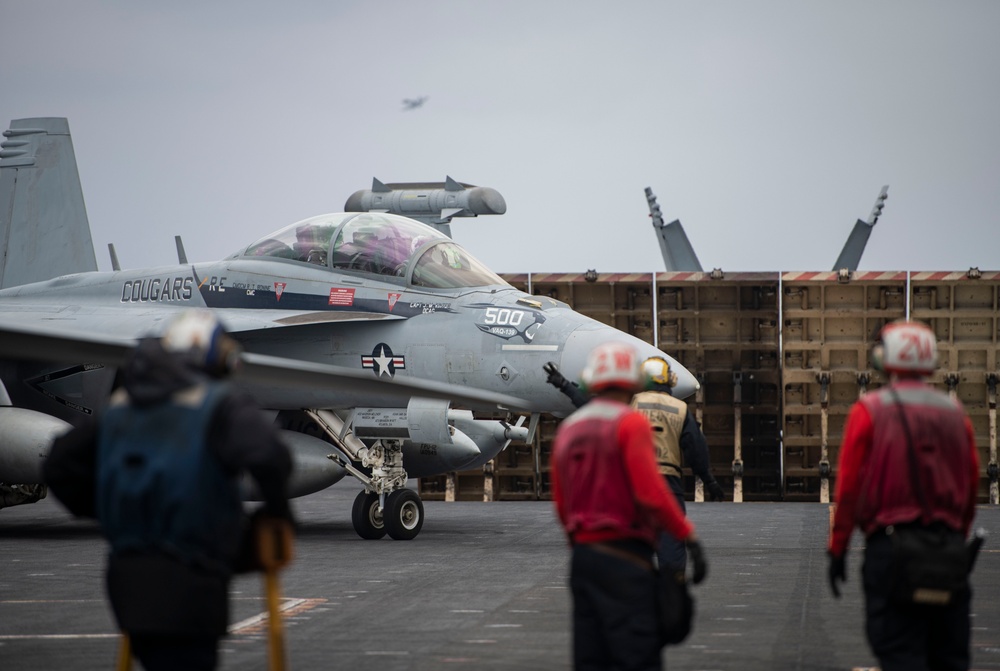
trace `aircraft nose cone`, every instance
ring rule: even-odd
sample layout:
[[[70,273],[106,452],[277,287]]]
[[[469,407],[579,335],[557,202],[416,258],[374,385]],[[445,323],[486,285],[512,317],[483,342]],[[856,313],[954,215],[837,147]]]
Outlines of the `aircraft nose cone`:
[[[590,352],[598,345],[613,341],[629,344],[637,350],[640,360],[655,356],[664,357],[669,363],[672,371],[677,374],[678,383],[673,390],[673,395],[677,398],[686,398],[695,393],[700,386],[695,376],[671,356],[635,337],[603,325],[587,326],[579,328],[568,336],[559,368],[567,380],[579,381],[581,373],[585,366]]]

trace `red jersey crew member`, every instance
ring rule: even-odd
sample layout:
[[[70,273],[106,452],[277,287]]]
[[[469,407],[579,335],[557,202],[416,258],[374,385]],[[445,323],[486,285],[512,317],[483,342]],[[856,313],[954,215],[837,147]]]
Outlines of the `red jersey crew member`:
[[[867,638],[884,671],[919,671],[923,669],[967,670],[970,663],[970,591],[964,587],[945,606],[901,605],[892,599],[892,534],[901,532],[908,526],[942,529],[943,533],[967,535],[974,515],[979,475],[978,457],[972,427],[960,403],[922,380],[936,369],[937,349],[934,333],[924,324],[904,321],[886,324],[872,353],[873,365],[891,376],[888,385],[859,399],[849,413],[840,450],[836,492],[837,507],[828,547],[830,584],[834,595],[840,597],[839,584],[846,580],[845,557],[852,530],[858,525],[866,537],[862,574],[865,597]]]
[[[661,644],[657,605],[656,577],[652,561],[658,532],[662,529],[687,542],[694,568],[694,583],[702,582],[707,567],[692,524],[685,517],[658,471],[650,424],[644,416],[628,407],[633,393],[641,387],[641,370],[635,349],[622,343],[606,343],[595,348],[581,377],[589,392],[596,394],[592,400],[563,421],[556,434],[550,472],[552,492],[558,515],[572,546],[570,585],[573,599],[573,656],[575,669],[661,669]]]

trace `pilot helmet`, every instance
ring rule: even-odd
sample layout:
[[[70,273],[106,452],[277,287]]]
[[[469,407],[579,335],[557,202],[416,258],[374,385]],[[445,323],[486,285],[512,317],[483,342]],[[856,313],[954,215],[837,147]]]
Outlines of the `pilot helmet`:
[[[164,350],[177,354],[198,368],[218,378],[232,372],[238,364],[241,350],[239,343],[227,334],[222,325],[209,310],[191,309],[183,312],[169,324],[161,340]]]
[[[581,380],[588,391],[597,392],[611,388],[616,388],[631,392],[638,390],[642,385],[642,375],[636,350],[630,345],[619,342],[609,342],[596,346],[589,355],[586,366],[581,374]]]
[[[665,358],[658,356],[648,357],[643,363],[642,368],[643,373],[650,384],[666,386],[671,388],[677,385],[678,379],[677,374],[671,370],[669,363]]]
[[[361,225],[353,231],[353,241],[356,243],[364,241],[365,242],[376,241],[379,237],[380,227],[370,224]]]
[[[876,370],[905,375],[931,375],[937,367],[937,346],[935,334],[928,326],[920,322],[900,320],[885,325],[880,332],[878,340],[872,350],[872,365]]]

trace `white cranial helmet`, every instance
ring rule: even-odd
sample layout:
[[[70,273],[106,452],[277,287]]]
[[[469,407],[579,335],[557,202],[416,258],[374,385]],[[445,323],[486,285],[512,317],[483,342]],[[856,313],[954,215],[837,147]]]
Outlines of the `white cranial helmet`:
[[[222,325],[209,310],[190,309],[183,312],[171,322],[161,340],[163,348],[167,351],[185,355],[195,365],[212,374],[221,375],[232,371],[238,362],[241,349],[238,343],[227,335]]]
[[[875,368],[890,373],[894,373],[930,375],[937,368],[937,347],[935,335],[931,329],[923,323],[910,321],[897,321],[885,325],[880,332],[879,339],[872,351],[872,363]]]
[[[582,381],[588,390],[595,392],[614,387],[630,391],[638,390],[642,385],[642,376],[637,354],[632,346],[618,342],[609,342],[596,346],[588,357],[587,364],[581,374]]]

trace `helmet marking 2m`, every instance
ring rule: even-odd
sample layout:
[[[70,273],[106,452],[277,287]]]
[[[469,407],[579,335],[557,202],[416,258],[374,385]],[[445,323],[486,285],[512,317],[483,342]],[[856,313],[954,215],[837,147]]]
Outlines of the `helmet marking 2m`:
[[[923,323],[910,321],[895,321],[884,326],[880,332],[879,339],[872,351],[872,363],[874,368],[888,373],[930,375],[936,369],[938,356],[936,339],[932,330]]]
[[[609,342],[597,346],[591,352],[581,376],[584,385],[590,392],[597,392],[610,388],[617,388],[629,391],[637,391],[641,386],[641,372],[636,351],[632,346],[618,342]]]

